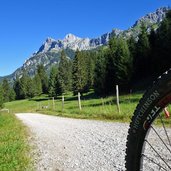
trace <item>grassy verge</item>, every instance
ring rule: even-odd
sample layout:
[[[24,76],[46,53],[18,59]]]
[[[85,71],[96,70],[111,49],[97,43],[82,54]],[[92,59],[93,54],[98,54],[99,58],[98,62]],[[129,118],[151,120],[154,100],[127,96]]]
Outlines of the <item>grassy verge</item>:
[[[14,115],[5,113],[0,113],[0,171],[22,171],[26,170],[28,165],[29,165],[29,157],[27,156],[29,149],[25,136],[26,138],[27,131],[25,127],[23,126],[21,122],[16,119]]]
[[[93,93],[90,92],[81,97],[82,110],[80,111],[78,107],[78,105],[77,96],[72,96],[72,94],[68,94],[65,96],[64,109],[62,109],[62,98],[60,97],[54,101],[54,106],[52,99],[51,99],[46,96],[39,97],[28,100],[21,100],[8,103],[6,103],[6,108],[10,109],[13,113],[24,112],[36,112],[48,114],[53,115],[68,117],[77,118],[88,119],[109,120],[121,121],[126,122],[124,121],[129,122],[132,115],[138,102],[142,95],[143,94],[139,94],[125,95],[120,96],[120,103],[121,113],[118,113],[117,107],[116,104],[116,97],[114,96],[103,98],[96,97]]]

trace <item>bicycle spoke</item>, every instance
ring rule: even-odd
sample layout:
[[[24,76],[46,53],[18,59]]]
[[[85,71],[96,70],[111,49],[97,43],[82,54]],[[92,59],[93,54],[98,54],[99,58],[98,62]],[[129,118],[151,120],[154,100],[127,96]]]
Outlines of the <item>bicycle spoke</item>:
[[[162,118],[160,114],[159,115],[160,119],[164,129],[166,135],[169,143],[171,147],[171,143],[168,135],[166,129]]]
[[[167,163],[161,156],[150,143],[146,140],[144,141],[148,143],[148,144],[159,157],[166,165],[166,167],[167,165],[170,170],[171,168]]]
[[[147,156],[143,154],[141,155],[146,158],[151,161],[151,162],[155,164],[164,170],[168,171],[167,170],[167,169],[162,166],[158,163],[154,161],[154,160]]]
[[[171,154],[171,151],[166,144],[159,134],[157,132],[153,126],[151,126],[151,127],[156,134],[165,146],[168,150]]]

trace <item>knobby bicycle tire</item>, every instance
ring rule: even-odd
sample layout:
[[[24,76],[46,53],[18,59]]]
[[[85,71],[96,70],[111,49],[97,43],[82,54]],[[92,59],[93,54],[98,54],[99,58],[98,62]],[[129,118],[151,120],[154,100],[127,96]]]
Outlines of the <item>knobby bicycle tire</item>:
[[[171,69],[157,79],[153,84],[145,93],[137,106],[132,118],[129,129],[127,138],[126,149],[125,166],[127,171],[155,170],[171,170],[171,151],[169,152],[171,148],[170,137],[167,132],[164,123],[163,119],[161,118],[161,114],[163,110],[167,106],[168,106],[171,101]],[[166,157],[162,157],[161,149],[163,149],[158,145],[160,144],[167,148],[170,158]],[[158,139],[150,139],[155,147],[149,143],[147,138],[152,130]],[[158,127],[160,128],[154,128],[153,124],[157,121],[157,119],[161,121],[161,123]],[[146,161],[146,165],[150,165],[152,162],[154,166],[152,166],[150,170],[144,167]],[[148,152],[152,155],[147,157],[144,153],[150,150],[153,152]],[[149,146],[147,150],[145,152],[145,146]],[[158,135],[158,132],[162,132],[162,135]],[[163,161],[166,159],[167,158],[167,161]],[[158,131],[160,129],[163,131]],[[155,169],[155,167],[158,168],[159,169]],[[164,113],[162,117],[166,115],[164,115]],[[157,145],[160,147],[156,147]],[[159,151],[156,150],[160,149]],[[149,167],[150,169],[150,166],[146,166]]]

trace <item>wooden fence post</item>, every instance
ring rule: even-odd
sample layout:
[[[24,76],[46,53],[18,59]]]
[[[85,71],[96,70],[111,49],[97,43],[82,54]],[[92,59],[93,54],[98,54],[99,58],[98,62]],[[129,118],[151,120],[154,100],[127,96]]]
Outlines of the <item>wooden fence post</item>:
[[[119,98],[119,88],[117,84],[116,86],[116,100],[118,112],[120,115],[120,111]]]
[[[132,91],[132,89],[130,89],[129,98],[129,102],[131,103]]]
[[[104,99],[102,98],[101,97],[102,107],[104,110]]]
[[[53,109],[54,110],[55,105],[54,101],[54,97],[52,97],[52,101]]]
[[[50,99],[48,99],[48,108],[50,108]]]
[[[64,110],[64,95],[62,95],[62,113]]]
[[[80,95],[81,97],[80,92],[78,92],[78,102],[79,110],[83,109],[81,108],[81,104]]]

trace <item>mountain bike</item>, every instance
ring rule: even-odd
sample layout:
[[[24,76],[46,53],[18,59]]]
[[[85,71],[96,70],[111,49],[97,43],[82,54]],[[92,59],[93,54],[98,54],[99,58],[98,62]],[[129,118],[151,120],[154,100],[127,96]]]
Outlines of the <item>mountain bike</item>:
[[[125,166],[127,171],[159,171],[157,170],[166,171],[171,171],[171,121],[170,123],[171,117],[169,111],[171,111],[171,69],[157,79],[153,84],[145,93],[137,106],[131,121],[129,130],[128,132],[126,148],[126,155],[125,159],[126,161]]]

